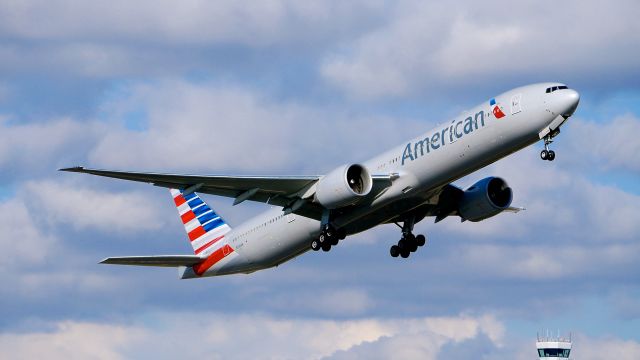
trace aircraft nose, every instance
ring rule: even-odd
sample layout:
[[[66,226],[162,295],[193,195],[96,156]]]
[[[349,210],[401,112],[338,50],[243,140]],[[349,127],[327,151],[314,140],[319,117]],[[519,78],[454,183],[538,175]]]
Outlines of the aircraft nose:
[[[569,89],[557,92],[557,96],[561,97],[560,102],[562,105],[562,109],[561,113],[563,117],[567,118],[571,116],[575,111],[579,103],[580,97],[579,93],[576,90]]]

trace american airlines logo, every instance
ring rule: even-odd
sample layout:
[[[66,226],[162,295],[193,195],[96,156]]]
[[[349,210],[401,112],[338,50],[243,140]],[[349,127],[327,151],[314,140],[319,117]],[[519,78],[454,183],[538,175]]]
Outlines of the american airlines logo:
[[[473,116],[470,116],[463,120],[457,121],[454,118],[449,127],[446,127],[439,131],[434,132],[422,140],[407,144],[403,152],[402,161],[401,165],[404,165],[406,160],[412,161],[433,151],[445,146],[447,142],[452,143],[456,140],[485,126],[485,111],[480,111]]]
[[[493,113],[496,118],[499,119],[505,116],[504,112],[502,110],[498,104],[497,104],[495,99],[491,99],[490,101],[490,105]]]

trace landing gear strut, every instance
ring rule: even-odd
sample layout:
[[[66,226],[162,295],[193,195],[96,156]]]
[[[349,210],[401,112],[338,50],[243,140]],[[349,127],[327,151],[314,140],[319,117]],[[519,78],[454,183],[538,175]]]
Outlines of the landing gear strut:
[[[553,142],[552,138],[552,134],[551,134],[544,136],[544,150],[541,151],[540,156],[542,160],[554,161],[555,157],[555,153],[553,150],[549,150],[549,145]]]
[[[401,227],[402,229],[402,238],[398,241],[397,245],[391,246],[390,251],[390,256],[395,257],[401,256],[403,258],[408,258],[411,252],[415,252],[418,248],[425,245],[426,241],[425,236],[420,234],[416,236],[412,233],[415,220],[413,217],[406,220]]]

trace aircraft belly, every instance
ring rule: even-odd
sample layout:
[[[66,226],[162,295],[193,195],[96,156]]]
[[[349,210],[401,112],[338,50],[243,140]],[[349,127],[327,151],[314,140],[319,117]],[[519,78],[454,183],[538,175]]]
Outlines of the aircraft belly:
[[[320,224],[318,221],[304,217],[292,214],[293,220],[286,219],[278,223],[271,225],[255,238],[248,241],[242,248],[242,252],[250,265],[249,266],[253,271],[272,267],[277,265],[308,250],[312,236],[320,230]]]

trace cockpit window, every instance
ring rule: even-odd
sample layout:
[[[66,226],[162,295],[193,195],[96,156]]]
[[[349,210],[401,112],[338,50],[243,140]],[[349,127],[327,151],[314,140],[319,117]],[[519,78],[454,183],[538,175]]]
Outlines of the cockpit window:
[[[557,86],[551,87],[546,89],[546,93],[550,93],[554,92],[558,90],[568,89],[568,87],[563,85],[564,86]]]

